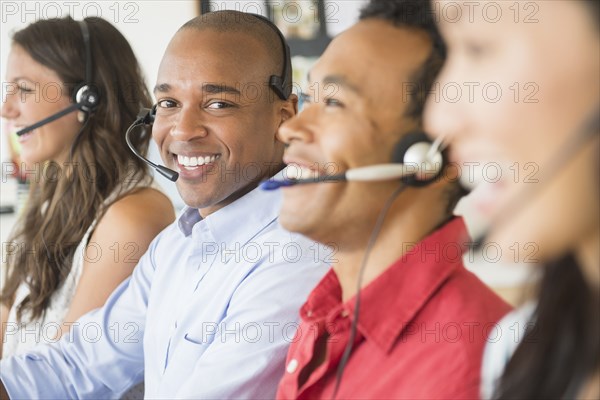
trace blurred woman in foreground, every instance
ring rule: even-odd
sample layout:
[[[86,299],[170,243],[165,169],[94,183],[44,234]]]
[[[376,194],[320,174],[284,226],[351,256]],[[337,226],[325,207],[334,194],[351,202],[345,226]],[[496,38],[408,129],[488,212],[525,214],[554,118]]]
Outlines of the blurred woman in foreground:
[[[472,202],[487,213],[492,222],[486,237],[486,242],[499,244],[511,258],[518,254],[521,262],[536,262],[543,266],[544,272],[536,300],[506,317],[500,326],[502,336],[497,342],[488,344],[483,365],[482,396],[497,398],[599,398],[600,276],[600,155],[598,117],[600,101],[600,34],[599,1],[480,2],[477,7],[464,2],[434,1],[440,28],[449,48],[449,58],[439,78],[441,87],[449,83],[474,86],[474,97],[463,95],[457,102],[430,99],[426,116],[427,130],[436,136],[443,136],[451,146],[451,159],[463,167],[466,162],[493,163],[506,166],[499,181],[478,189]],[[525,337],[514,334],[527,325]]]

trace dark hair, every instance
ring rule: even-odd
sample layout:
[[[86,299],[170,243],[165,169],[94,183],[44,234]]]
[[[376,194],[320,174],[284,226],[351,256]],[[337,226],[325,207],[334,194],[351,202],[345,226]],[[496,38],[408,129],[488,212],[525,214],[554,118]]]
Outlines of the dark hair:
[[[567,255],[560,260],[546,265],[544,274],[539,291],[538,305],[533,317],[534,325],[526,334],[507,365],[504,374],[501,378],[494,397],[498,399],[521,399],[578,398],[589,379],[599,369],[600,335],[600,315],[598,311],[599,298],[598,292],[589,286],[578,263],[572,255]]]
[[[600,26],[600,1],[596,0],[584,0],[587,6],[591,7],[593,13],[596,21]]]
[[[269,67],[268,75],[281,76],[284,69],[285,62],[291,66],[290,54],[286,54],[280,37],[275,30],[276,26],[270,26],[267,20],[258,17],[254,14],[231,10],[222,10],[220,11],[209,12],[192,19],[183,25],[180,30],[192,28],[199,30],[209,29],[223,33],[230,33],[228,32],[240,33],[253,38],[263,45],[269,55],[269,63],[265,63]],[[293,69],[287,68],[285,80],[291,84]]]
[[[97,109],[89,118],[71,147],[69,163],[62,166],[52,162],[43,164],[41,177],[34,179],[24,211],[10,240],[20,250],[7,254],[8,274],[0,298],[1,302],[10,307],[20,283],[28,284],[29,294],[16,308],[19,321],[24,311],[29,311],[32,318],[40,318],[49,304],[51,297],[69,274],[76,248],[93,221],[101,216],[105,210],[104,203],[111,194],[119,194],[134,182],[151,178],[147,167],[130,152],[124,138],[124,133],[129,124],[134,121],[141,106],[151,107],[151,99],[136,58],[128,42],[119,31],[108,22],[100,18],[91,17],[85,19],[89,32],[90,48],[92,56],[92,83],[99,91],[101,100]],[[13,35],[13,46],[19,46],[38,63],[54,71],[72,96],[78,84],[85,80],[86,58],[85,46],[80,25],[70,17],[59,19],[39,20]],[[147,131],[132,140],[136,147],[145,153],[151,137]]]
[[[433,11],[428,1],[420,0],[371,0],[360,12],[360,20],[375,19],[386,21],[397,27],[403,27],[424,32],[431,38],[432,48],[427,60],[412,74],[411,81],[413,89],[410,93],[410,102],[406,107],[405,115],[422,124],[423,113],[427,97],[446,60],[446,47],[433,17]],[[447,214],[451,215],[459,200],[468,193],[457,180],[455,184],[449,185],[445,195],[447,202]]]
[[[420,122],[422,121],[422,116],[427,97],[446,59],[446,46],[437,28],[429,1],[417,0],[373,0],[361,11],[360,20],[373,18],[390,22],[395,26],[418,30],[428,34],[432,42],[432,49],[429,56],[420,68],[416,70],[411,80],[415,88],[411,93],[411,101],[406,110],[406,115]]]

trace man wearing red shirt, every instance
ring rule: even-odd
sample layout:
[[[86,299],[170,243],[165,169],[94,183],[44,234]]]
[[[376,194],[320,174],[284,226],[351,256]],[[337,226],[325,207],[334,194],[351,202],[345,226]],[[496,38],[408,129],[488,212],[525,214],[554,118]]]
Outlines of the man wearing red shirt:
[[[278,389],[278,398],[372,398],[449,399],[478,397],[482,351],[488,335],[497,337],[496,323],[510,308],[463,266],[461,256],[469,241],[462,219],[453,217],[452,210],[462,193],[457,183],[446,173],[426,187],[408,187],[397,180],[365,183],[355,182],[298,185],[284,188],[284,201],[280,216],[282,226],[334,247],[333,269],[316,287],[301,310],[301,324],[288,354],[286,371]],[[304,96],[306,103],[304,111],[280,127],[279,136],[287,145],[284,161],[297,166],[302,175],[330,174],[333,165],[337,172],[375,164],[389,163],[394,145],[420,126],[425,97],[444,61],[445,51],[426,1],[373,1],[363,12],[359,23],[335,39],[309,74],[310,93]],[[354,323],[356,331],[348,359],[343,359]],[[372,235],[380,215],[386,215],[378,235]],[[360,300],[358,319],[355,315],[357,294]]]

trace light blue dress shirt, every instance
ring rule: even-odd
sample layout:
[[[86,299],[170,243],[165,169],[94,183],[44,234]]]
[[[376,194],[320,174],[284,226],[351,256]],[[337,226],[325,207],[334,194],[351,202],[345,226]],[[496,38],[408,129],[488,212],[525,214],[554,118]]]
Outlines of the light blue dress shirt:
[[[131,276],[116,289],[103,307],[84,315],[61,340],[53,344],[40,346],[33,352],[0,361],[0,377],[12,399],[53,398],[116,398],[144,379],[147,398],[189,398],[202,399],[247,398],[273,398],[284,369],[285,356],[298,326],[298,311],[310,291],[327,271],[332,255],[327,249],[299,235],[289,233],[279,226],[277,216],[281,201],[280,192],[266,192],[256,189],[240,199],[204,219],[200,218],[198,210],[189,208],[153,241]]]

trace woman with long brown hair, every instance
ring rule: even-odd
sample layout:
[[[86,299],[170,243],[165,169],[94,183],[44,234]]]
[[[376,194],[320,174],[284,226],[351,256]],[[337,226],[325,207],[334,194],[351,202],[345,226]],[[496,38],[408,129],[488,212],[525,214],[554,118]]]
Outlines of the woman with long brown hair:
[[[156,188],[146,166],[129,151],[124,138],[127,126],[135,119],[140,107],[150,107],[151,100],[134,53],[124,36],[108,22],[100,18],[87,18],[80,23],[68,17],[61,19],[40,20],[14,34],[6,72],[7,96],[0,113],[17,132],[80,101],[79,92],[82,82],[94,93],[92,108],[80,107],[55,120],[19,136],[21,156],[31,184],[30,194],[7,246],[7,278],[3,283],[1,295],[3,336],[2,357],[19,354],[40,343],[56,341],[83,314],[102,305],[113,290],[127,278],[153,238],[175,218],[170,200]],[[134,143],[146,153],[150,138],[149,132],[144,132]]]

